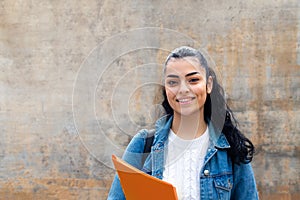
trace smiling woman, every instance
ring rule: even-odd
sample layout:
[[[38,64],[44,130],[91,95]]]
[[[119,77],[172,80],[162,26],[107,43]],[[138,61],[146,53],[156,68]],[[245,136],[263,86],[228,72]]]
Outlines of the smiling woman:
[[[191,57],[186,57],[181,59],[177,59],[173,58],[168,61],[165,72],[165,88],[167,99],[169,103],[173,110],[174,121],[172,129],[176,132],[177,136],[187,139],[192,139],[198,137],[204,133],[204,128],[206,128],[205,122],[203,118],[204,109],[204,105],[206,100],[207,94],[211,93],[212,85],[212,77],[210,76],[206,79],[205,69],[199,65],[199,62],[195,61],[195,59]],[[186,123],[181,124],[180,120],[204,122],[200,127],[198,123]],[[187,127],[183,127],[184,124],[188,125]],[[178,129],[181,127],[181,130]]]
[[[225,101],[223,88],[219,85],[214,72],[208,65],[201,52],[189,47],[180,47],[170,53],[165,63],[164,73],[163,100],[162,105],[165,109],[166,115],[157,121],[154,137],[150,154],[143,163],[144,148],[148,135],[148,130],[141,130],[131,141],[122,158],[132,165],[156,177],[174,185],[179,199],[234,199],[253,200],[258,198],[254,175],[250,164],[254,151],[254,147],[250,140],[243,135],[232,121],[237,122]],[[118,176],[116,176],[113,182],[108,199],[125,199]]]

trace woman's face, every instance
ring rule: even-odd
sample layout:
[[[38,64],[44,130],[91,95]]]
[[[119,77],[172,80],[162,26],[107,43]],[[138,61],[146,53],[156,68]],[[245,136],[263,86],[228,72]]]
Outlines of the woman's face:
[[[168,101],[170,105],[174,111],[174,115],[182,115],[187,116],[193,114],[197,112],[204,113],[204,104],[206,100],[207,94],[211,92],[212,86],[212,77],[209,77],[206,81],[206,74],[205,69],[201,66],[196,58],[190,57],[179,59],[170,59],[166,66],[165,77],[165,88]]]

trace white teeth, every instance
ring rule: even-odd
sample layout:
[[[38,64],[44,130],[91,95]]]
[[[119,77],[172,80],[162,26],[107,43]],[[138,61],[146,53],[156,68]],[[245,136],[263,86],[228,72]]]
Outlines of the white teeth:
[[[186,103],[192,100],[194,98],[186,98],[184,99],[178,99],[177,101],[181,103]]]
[[[187,102],[191,100],[192,99],[180,99],[179,102]]]

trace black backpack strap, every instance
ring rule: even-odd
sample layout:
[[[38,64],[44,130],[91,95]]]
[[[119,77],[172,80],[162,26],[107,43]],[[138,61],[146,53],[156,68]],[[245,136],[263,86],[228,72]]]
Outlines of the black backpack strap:
[[[142,162],[143,164],[151,151],[152,144],[153,144],[155,129],[150,129],[152,130],[149,130],[145,143],[143,154],[142,158]]]

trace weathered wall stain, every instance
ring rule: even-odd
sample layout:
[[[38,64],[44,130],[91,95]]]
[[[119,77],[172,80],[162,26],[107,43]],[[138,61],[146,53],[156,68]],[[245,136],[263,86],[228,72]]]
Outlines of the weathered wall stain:
[[[106,181],[83,179],[54,178],[32,179],[19,178],[16,180],[5,180],[4,182],[0,182],[3,189],[0,191],[0,195],[1,199],[25,199],[23,200],[40,199],[98,199],[107,195],[105,188],[109,187],[110,182]]]

